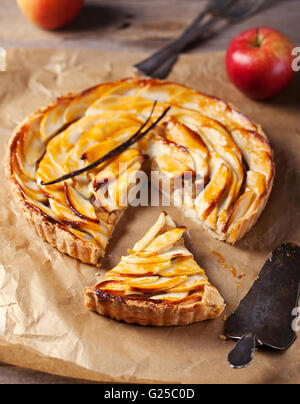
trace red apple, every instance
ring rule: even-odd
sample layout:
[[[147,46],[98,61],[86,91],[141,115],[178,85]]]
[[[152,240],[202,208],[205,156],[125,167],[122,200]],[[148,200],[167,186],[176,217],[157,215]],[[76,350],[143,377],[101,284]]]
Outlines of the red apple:
[[[251,98],[263,100],[270,98],[282,91],[291,81],[294,73],[292,67],[293,58],[292,53],[293,45],[290,39],[281,33],[273,29],[267,28],[257,28],[248,30],[242,33],[233,40],[229,46],[226,59],[226,65],[228,74],[233,83],[244,93]]]
[[[80,12],[84,4],[84,0],[16,0],[19,6],[25,15],[33,22],[39,26],[45,29],[55,29],[63,26],[72,21]]]

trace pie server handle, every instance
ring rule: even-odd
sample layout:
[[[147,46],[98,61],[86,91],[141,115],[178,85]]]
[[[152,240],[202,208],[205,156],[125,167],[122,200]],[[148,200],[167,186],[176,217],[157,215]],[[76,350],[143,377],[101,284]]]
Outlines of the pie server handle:
[[[254,353],[256,346],[256,336],[252,333],[250,333],[245,335],[238,341],[233,349],[228,356],[228,361],[233,369],[240,369],[244,368],[249,365],[252,361],[254,357]]]

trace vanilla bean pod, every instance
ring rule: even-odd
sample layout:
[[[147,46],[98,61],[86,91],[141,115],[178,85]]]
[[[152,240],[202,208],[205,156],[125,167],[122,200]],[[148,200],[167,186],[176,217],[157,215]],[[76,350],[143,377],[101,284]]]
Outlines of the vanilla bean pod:
[[[42,186],[48,186],[57,184],[61,182],[66,181],[96,168],[101,164],[121,153],[143,138],[160,123],[167,114],[172,107],[168,107],[156,121],[147,129],[143,132],[143,130],[150,121],[153,115],[157,102],[155,102],[153,108],[149,117],[145,123],[141,127],[132,137],[122,144],[108,153],[104,156],[90,165],[79,170],[72,172],[61,177],[48,183],[42,182],[41,183]]]

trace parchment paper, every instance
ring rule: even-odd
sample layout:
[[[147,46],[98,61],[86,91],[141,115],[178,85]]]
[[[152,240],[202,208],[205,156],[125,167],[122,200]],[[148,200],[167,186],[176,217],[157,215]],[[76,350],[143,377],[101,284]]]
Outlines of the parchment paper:
[[[96,284],[98,270],[63,255],[39,239],[16,208],[3,173],[6,148],[13,129],[27,114],[46,104],[55,97],[70,91],[78,91],[101,82],[134,75],[131,66],[145,55],[116,54],[91,51],[23,50],[9,50],[7,72],[0,74],[0,146],[1,154],[0,205],[0,361],[60,375],[99,381],[132,382],[209,383],[300,383],[300,344],[298,340],[288,351],[281,354],[270,352],[258,352],[252,365],[245,370],[233,371],[225,361],[234,343],[219,338],[224,332],[224,319],[175,328],[145,328],[118,323],[89,311],[83,305],[83,287]],[[271,250],[283,241],[292,241],[300,244],[299,216],[300,196],[299,182],[300,170],[300,125],[299,121],[300,79],[299,74],[290,89],[271,102],[261,103],[251,101],[239,93],[228,80],[224,68],[224,53],[183,56],[170,78],[234,103],[248,116],[263,125],[275,149],[277,173],[274,189],[269,203],[258,224],[237,246],[233,247],[214,240],[176,208],[166,209],[178,223],[187,225],[190,230],[186,237],[187,246],[192,250],[200,264],[207,269],[210,280],[218,287],[228,303],[226,315],[231,313],[252,284]],[[111,269],[119,260],[121,255],[139,239],[158,216],[160,208],[130,208],[119,225],[109,247],[103,269]],[[242,279],[232,276],[233,268]],[[213,251],[220,253],[224,260],[222,265],[220,258]]]

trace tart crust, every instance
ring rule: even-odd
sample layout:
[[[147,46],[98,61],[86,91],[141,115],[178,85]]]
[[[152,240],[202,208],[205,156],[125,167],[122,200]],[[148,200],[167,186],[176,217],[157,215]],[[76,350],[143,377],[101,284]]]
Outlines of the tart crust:
[[[85,288],[84,293],[86,307],[106,317],[132,324],[137,324],[143,326],[180,326],[217,318],[221,315],[225,308],[224,302],[216,288],[210,285],[204,285],[204,291],[202,301],[188,304],[184,303],[178,303],[178,304],[159,301],[158,302],[146,300],[132,299],[114,296],[95,288]]]

